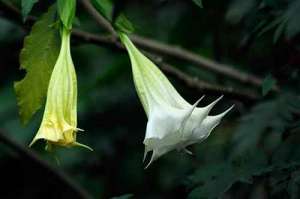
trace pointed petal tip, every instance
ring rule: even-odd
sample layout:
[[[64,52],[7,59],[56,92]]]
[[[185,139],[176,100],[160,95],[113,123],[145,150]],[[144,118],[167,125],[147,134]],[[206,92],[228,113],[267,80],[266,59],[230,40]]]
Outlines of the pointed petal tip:
[[[201,96],[202,97],[198,100],[200,101],[204,99],[205,97],[205,95]]]
[[[211,103],[204,107],[202,108],[205,110],[205,114],[208,115],[212,108],[222,99],[224,95],[221,95],[220,97],[215,100]]]
[[[234,104],[231,106],[223,112],[216,116],[219,117],[221,119],[222,118],[229,112],[233,109],[235,105]]]
[[[32,141],[29,145],[29,147],[33,147],[31,146],[37,141],[35,139],[33,140]]]
[[[222,99],[224,95],[221,95],[220,97],[215,100],[207,106],[209,109],[210,110]]]
[[[145,149],[143,159],[142,163],[143,162],[144,163],[146,159],[147,155],[149,151]]]
[[[225,95],[221,95],[220,97],[216,99],[213,103],[215,103],[215,104],[221,100],[224,96]]]
[[[31,147],[40,139],[42,138],[37,138],[35,136],[29,145],[29,147]]]
[[[153,151],[152,154],[151,159],[144,169],[146,170],[157,158],[155,151]]]
[[[192,109],[194,109],[199,103],[203,98],[202,96],[200,99],[199,99],[193,104]]]
[[[74,146],[77,146],[82,147],[89,150],[90,151],[94,151],[92,148],[86,145],[76,142],[75,141]]]
[[[224,114],[225,115],[235,107],[234,103],[232,106],[231,106],[226,110],[221,114]]]
[[[194,109],[199,103],[201,101],[204,99],[205,95],[202,96],[193,104],[192,109]]]

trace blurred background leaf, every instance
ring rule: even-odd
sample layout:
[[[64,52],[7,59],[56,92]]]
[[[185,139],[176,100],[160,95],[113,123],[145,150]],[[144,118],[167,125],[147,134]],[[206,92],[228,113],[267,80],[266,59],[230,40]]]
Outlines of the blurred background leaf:
[[[28,15],[32,9],[34,5],[34,4],[38,2],[38,0],[22,0],[22,12],[23,20],[25,21]]]
[[[86,143],[94,149],[93,153],[78,149],[58,149],[52,154],[45,153],[42,143],[31,149],[35,151],[58,171],[62,171],[94,198],[111,198],[129,193],[133,194],[132,198],[158,199],[171,198],[243,198],[247,199],[266,198],[299,198],[300,136],[300,100],[299,96],[300,84],[299,74],[300,56],[298,12],[299,0],[260,0],[204,1],[205,7],[200,10],[192,1],[172,0],[128,0],[121,5],[111,4],[107,15],[111,16],[115,7],[134,24],[136,34],[187,49],[207,58],[260,77],[266,77],[271,73],[273,78],[265,80],[264,89],[268,94],[255,100],[239,99],[225,95],[224,99],[210,113],[215,115],[235,103],[234,109],[205,141],[190,147],[194,154],[190,156],[176,151],[169,153],[145,170],[142,161],[144,147],[143,141],[147,119],[135,91],[132,79],[129,57],[124,52],[105,46],[88,44],[72,36],[72,55],[78,78],[78,127],[84,129],[86,133],[78,134],[78,141]],[[0,129],[4,129],[9,137],[26,147],[35,134],[40,124],[42,111],[38,111],[27,126],[23,127],[19,120],[17,104],[13,88],[13,82],[24,77],[24,71],[20,71],[18,58],[26,35],[30,26],[30,17],[25,24],[18,23],[15,15],[7,15],[0,2],[0,51],[2,59],[0,63]],[[2,180],[6,182],[4,188],[0,190],[0,198],[74,198],[74,191],[65,189],[61,182],[5,144],[0,143],[0,164]],[[255,94],[261,92],[261,87],[256,88],[233,80],[227,77],[195,66],[195,64],[164,57],[163,61],[168,62],[191,77],[215,85],[220,85]],[[205,93],[206,97],[198,106],[204,106],[223,93],[208,94],[183,83],[173,76],[168,76],[180,93],[190,102],[195,101]],[[76,16],[81,25],[76,28],[101,36],[106,34],[87,13],[81,4],[77,4]],[[38,1],[30,13],[38,18],[46,11],[53,1]],[[21,10],[21,1],[15,0],[9,2]],[[279,91],[270,90],[274,85],[274,79]],[[60,160],[60,166],[56,165],[55,157]],[[34,44],[42,46],[41,41]]]

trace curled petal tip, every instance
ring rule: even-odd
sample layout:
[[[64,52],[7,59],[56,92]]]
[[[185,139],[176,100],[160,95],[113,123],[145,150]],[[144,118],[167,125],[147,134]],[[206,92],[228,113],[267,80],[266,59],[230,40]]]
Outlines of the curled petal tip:
[[[76,128],[76,131],[79,132],[84,132],[84,130],[79,128]]]
[[[189,150],[186,148],[184,148],[183,151],[188,154],[191,155],[193,155],[193,153]]]
[[[76,142],[75,141],[74,146],[77,146],[82,147],[91,151],[94,151],[92,148],[86,145]]]

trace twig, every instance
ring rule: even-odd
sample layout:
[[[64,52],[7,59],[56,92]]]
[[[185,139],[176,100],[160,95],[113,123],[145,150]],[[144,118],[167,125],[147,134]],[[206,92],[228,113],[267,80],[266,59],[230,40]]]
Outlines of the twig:
[[[165,63],[161,64],[160,65],[160,66],[165,72],[179,80],[184,83],[191,88],[195,88],[199,91],[208,94],[214,94],[218,93],[218,94],[222,93],[228,97],[232,97],[236,99],[237,100],[245,101],[246,100],[251,101],[255,101],[259,99],[258,95],[254,92],[248,91],[249,92],[243,91],[238,91],[231,87],[224,87],[215,85],[202,81],[197,78],[192,78],[190,77],[186,74],[172,66],[169,65]]]
[[[45,161],[40,158],[32,151],[24,147],[23,146],[7,136],[6,137],[6,132],[0,129],[0,144],[1,142],[6,145],[12,149],[20,155],[30,160],[44,169],[48,171],[55,176],[64,184],[78,194],[81,198],[86,199],[90,199],[92,198],[88,193],[72,180],[62,172],[54,168]]]
[[[102,15],[98,14],[98,12],[92,5],[89,0],[81,0],[80,2],[82,3],[83,7],[87,10],[89,10],[89,14],[94,18],[97,19],[96,21],[100,27],[102,27],[106,30],[116,39],[118,38],[117,34],[114,29],[111,25]]]
[[[236,100],[247,101],[255,101],[259,99],[258,95],[254,92],[250,91],[236,91],[234,88],[230,87],[225,87],[217,85],[214,85],[204,81],[199,80],[197,77],[191,77],[185,73],[170,65],[161,61],[161,60],[155,58],[155,57],[148,54],[148,57],[152,57],[151,58],[155,63],[159,65],[162,70],[171,76],[175,77],[178,80],[182,82],[186,85],[191,88],[194,88],[201,92],[208,94],[218,94],[222,93],[228,97],[232,97],[236,99]]]
[[[145,50],[160,56],[163,55],[168,56],[185,61],[192,63],[200,67],[226,76],[235,80],[239,81],[243,83],[252,85],[259,88],[262,84],[262,79],[253,75],[240,71],[236,69],[232,66],[227,65],[218,63],[214,61],[187,50],[174,46],[162,43],[157,41],[132,34],[131,37],[132,40],[136,45]],[[95,20],[99,25],[106,29],[115,36],[116,34],[113,28],[106,19],[103,18],[91,4],[89,0],[81,0],[84,6],[87,11]]]
[[[257,94],[250,91],[246,92],[238,91],[233,88],[229,88],[220,86],[213,85],[209,83],[200,80],[194,77],[194,78],[175,68],[175,67],[163,62],[161,58],[146,52],[143,52],[150,58],[158,65],[159,65],[162,70],[172,76],[176,78],[188,86],[188,87],[195,88],[200,92],[219,93],[225,94],[226,96],[235,98],[236,99],[244,101],[246,99],[252,101],[259,99]],[[93,34],[77,30],[73,30],[73,34],[76,38],[85,42],[116,48],[120,50],[125,50],[123,46],[119,42],[115,41],[109,36],[97,36]]]
[[[249,74],[243,72],[233,68],[233,66],[218,63],[214,61],[179,47],[166,44],[149,39],[136,35],[131,35],[131,38],[136,45],[143,49],[156,54],[169,56],[175,58],[192,63],[200,67],[219,74],[224,75],[232,79],[239,81],[243,83],[252,85],[259,88],[262,84],[262,79],[253,75]]]

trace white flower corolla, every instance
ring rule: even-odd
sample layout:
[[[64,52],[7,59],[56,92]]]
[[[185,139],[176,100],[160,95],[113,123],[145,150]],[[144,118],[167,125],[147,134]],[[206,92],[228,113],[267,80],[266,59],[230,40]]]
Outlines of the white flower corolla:
[[[47,141],[46,149],[51,149],[51,145],[58,145],[67,147],[80,146],[93,150],[90,148],[80,143],[76,142],[76,135],[77,131],[83,131],[77,127],[77,83],[76,74],[70,51],[70,38],[71,32],[63,28],[62,32],[61,47],[60,52],[50,78],[47,94],[47,98],[42,122],[40,127],[30,146],[34,144],[37,140],[42,139]]]
[[[131,62],[135,86],[139,97],[146,113],[148,120],[144,142],[145,148],[144,160],[148,152],[152,151],[152,157],[146,168],[161,156],[175,149],[184,151],[190,154],[186,147],[192,144],[200,142],[207,138],[213,129],[218,125],[221,120],[233,107],[233,106],[222,113],[214,116],[208,116],[209,112],[222,97],[222,96],[210,104],[204,107],[196,107],[203,97],[202,97],[193,105],[192,105],[185,101],[175,89],[166,77],[155,64],[154,64],[135,47],[126,34],[120,32],[120,39],[128,51]]]

